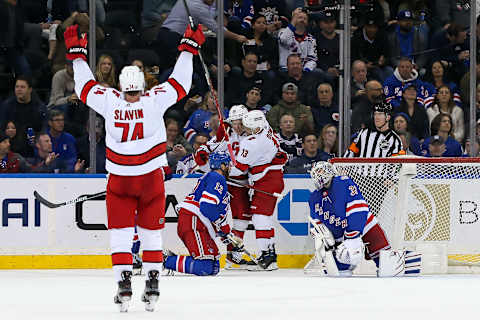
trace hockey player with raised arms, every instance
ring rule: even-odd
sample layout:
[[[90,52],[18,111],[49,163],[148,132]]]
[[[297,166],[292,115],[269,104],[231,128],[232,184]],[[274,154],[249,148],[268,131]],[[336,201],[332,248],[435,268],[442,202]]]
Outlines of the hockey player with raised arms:
[[[220,153],[214,152],[209,155],[209,163],[211,171],[200,178],[191,193],[187,195],[184,201],[177,205],[178,215],[177,233],[189,252],[190,256],[174,255],[169,255],[164,264],[165,269],[202,276],[216,275],[219,271],[219,263],[220,253],[215,239],[218,235],[225,243],[234,238],[237,247],[241,249],[243,245],[243,241],[231,234],[231,228],[227,221],[227,214],[230,202],[230,196],[228,192],[226,180],[229,174],[231,158],[227,153]]]
[[[229,193],[232,195],[231,204],[233,223],[232,233],[242,239],[250,221],[252,216],[249,212],[249,200],[248,189],[237,184],[227,181]],[[235,156],[238,157],[240,143],[244,138],[248,137],[242,124],[243,116],[248,113],[248,109],[242,105],[235,105],[231,107],[227,121],[227,131],[229,135],[229,141],[232,145]],[[217,152],[228,152],[227,143],[224,138],[223,126],[220,126],[215,137],[212,138],[209,142],[198,149],[195,155],[195,160],[198,165],[202,165],[207,163],[209,153],[214,150]],[[239,251],[231,244],[227,244],[227,253],[225,269],[247,269],[247,261],[242,258],[243,253]],[[243,184],[248,184],[248,179],[247,174],[241,172],[233,166],[230,172],[230,179],[231,179]]]
[[[347,176],[339,176],[332,164],[328,162],[318,162],[312,167],[311,176],[316,189],[312,192],[309,199],[310,217],[318,228],[314,227],[311,233],[314,237],[316,253],[322,256],[325,262],[325,252],[334,249],[333,253],[339,276],[351,276],[354,268],[363,260],[365,245],[367,249],[367,258],[375,261],[378,276],[399,276],[404,274],[405,253],[392,250],[384,232],[371,212],[368,205],[355,182]],[[387,253],[380,260],[380,255],[382,251]]]
[[[241,174],[248,174],[249,183],[254,187],[248,212],[252,217],[252,222],[255,228],[256,238],[261,254],[258,260],[258,265],[254,264],[249,265],[248,271],[261,271],[265,270],[269,271],[278,269],[277,262],[277,257],[275,249],[275,233],[273,221],[273,215],[277,200],[275,196],[260,192],[260,190],[270,193],[281,193],[284,187],[283,176],[283,166],[287,162],[288,158],[287,154],[282,150],[275,134],[268,124],[263,112],[258,110],[252,110],[242,117],[242,123],[248,135],[240,143],[238,156],[236,159],[235,169]]]
[[[193,68],[193,56],[198,54],[198,50],[205,40],[201,25],[195,31],[188,27],[178,47],[180,54],[172,73],[167,81],[144,93],[145,83],[143,74],[137,66],[128,66],[123,68],[119,77],[121,92],[114,89],[101,86],[95,79],[87,63],[87,34],[78,34],[78,24],[68,28],[64,33],[68,59],[73,61],[75,92],[83,102],[105,118],[106,140],[106,169],[110,173],[107,186],[106,200],[113,269],[115,278],[118,284],[118,291],[113,301],[120,306],[120,311],[128,311],[128,305],[132,295],[131,279],[132,273],[132,257],[131,250],[135,221],[143,248],[143,265],[146,275],[146,284],[142,298],[147,311],[152,311],[159,296],[158,280],[163,260],[163,248],[161,231],[164,227],[165,203],[164,179],[162,167],[168,165],[166,157],[166,130],[162,118],[167,109],[186,96],[191,87]]]

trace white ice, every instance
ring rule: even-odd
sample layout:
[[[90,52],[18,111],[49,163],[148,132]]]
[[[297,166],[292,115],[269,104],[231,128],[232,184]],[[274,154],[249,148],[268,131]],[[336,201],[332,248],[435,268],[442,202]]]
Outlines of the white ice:
[[[57,319],[67,320],[116,319],[184,319],[199,320],[208,319],[277,320],[316,319],[320,320],[347,319],[423,319],[448,319],[452,320],[478,319],[480,277],[475,275],[426,276],[415,278],[402,278],[380,279],[368,277],[337,279],[303,275],[303,270],[281,270],[270,272],[223,271],[216,277],[175,276],[161,278],[161,295],[155,313],[146,312],[140,298],[144,283],[144,276],[133,277],[134,296],[128,314],[120,314],[113,302],[113,296],[116,289],[111,270],[1,270],[0,275],[0,319],[10,320]]]

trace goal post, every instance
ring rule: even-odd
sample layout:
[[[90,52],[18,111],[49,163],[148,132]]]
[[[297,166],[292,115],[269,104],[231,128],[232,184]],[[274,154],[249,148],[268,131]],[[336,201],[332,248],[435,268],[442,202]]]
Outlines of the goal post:
[[[448,255],[448,272],[475,272],[472,267],[480,267],[480,158],[427,158],[407,156],[389,158],[335,158],[330,160],[340,175],[349,175],[358,185],[372,212],[377,218],[387,237],[394,249],[408,248],[420,251],[425,255],[439,257]],[[433,273],[442,273],[446,268],[433,266]],[[447,257],[443,257],[447,265]],[[464,268],[451,268],[460,266]]]

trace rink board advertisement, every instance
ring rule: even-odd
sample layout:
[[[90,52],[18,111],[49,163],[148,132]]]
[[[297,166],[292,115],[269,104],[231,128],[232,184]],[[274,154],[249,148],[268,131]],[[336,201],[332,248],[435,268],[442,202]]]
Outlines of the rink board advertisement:
[[[33,195],[35,190],[51,202],[64,202],[80,196],[105,191],[107,181],[103,175],[63,175],[52,178],[48,175],[16,175],[0,178],[1,225],[0,230],[0,268],[104,268],[110,266],[109,238],[106,226],[106,210],[104,198],[80,202],[54,209],[50,209],[36,201]],[[309,177],[301,175],[293,175],[285,178],[285,197],[278,200],[274,217],[279,267],[303,267],[313,252],[313,242],[307,234],[308,197],[313,186]],[[480,182],[460,183],[454,181],[449,183],[448,201],[444,201],[430,213],[436,219],[420,218],[411,224],[415,229],[423,223],[423,230],[431,230],[437,221],[450,219],[450,228],[447,232],[445,240],[449,242],[449,247],[468,247],[467,244],[480,243],[480,235],[476,231],[480,225],[479,219],[480,203]],[[178,253],[187,253],[176,233],[177,217],[173,206],[179,202],[191,191],[198,177],[175,179],[166,182],[166,226],[164,230],[164,247]],[[245,242],[247,248],[256,248],[254,231],[246,231]],[[424,208],[433,208],[431,204],[424,204]],[[449,210],[441,207],[449,206]]]

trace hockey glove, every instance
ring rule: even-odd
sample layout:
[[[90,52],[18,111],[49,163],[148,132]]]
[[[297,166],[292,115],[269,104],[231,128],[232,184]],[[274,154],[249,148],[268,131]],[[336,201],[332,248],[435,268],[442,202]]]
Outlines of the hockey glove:
[[[209,154],[208,151],[204,148],[200,147],[196,152],[194,156],[194,159],[197,165],[202,166],[208,163]]]
[[[87,47],[88,41],[86,33],[82,34],[79,39],[78,32],[78,25],[73,25],[68,27],[64,33],[65,42],[66,50],[67,48],[66,58],[72,61],[78,58],[80,58],[87,62]]]
[[[227,245],[230,244],[234,247],[234,251],[243,251],[244,247],[244,245],[243,240],[232,233],[228,233],[226,237],[226,241],[223,242],[227,244]]]
[[[335,255],[338,261],[345,264],[358,265],[361,261],[364,255],[364,245],[362,239],[360,237],[353,239],[347,239],[338,246],[335,252]]]
[[[229,126],[229,124],[221,122],[219,126],[216,133],[216,141],[219,142],[223,140],[226,134],[226,130],[228,130]]]
[[[188,51],[194,55],[198,55],[198,51],[203,43],[205,42],[205,37],[202,30],[202,26],[200,23],[194,31],[191,28],[189,24],[178,47],[178,51]]]

